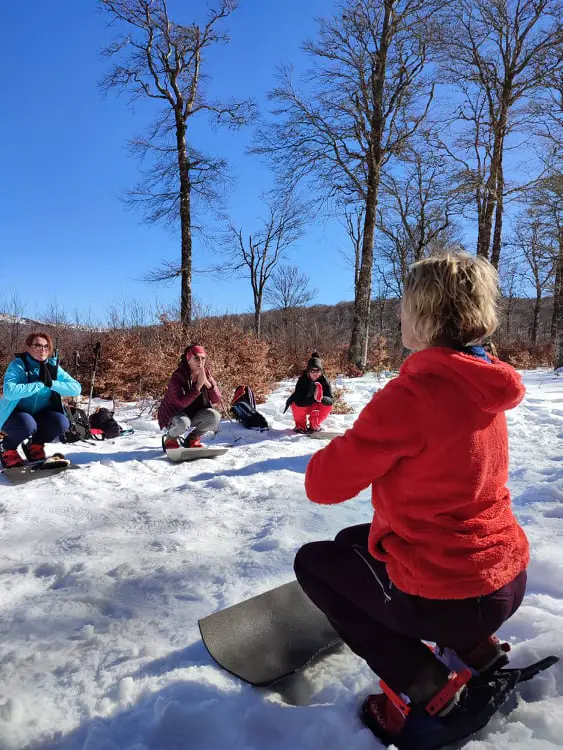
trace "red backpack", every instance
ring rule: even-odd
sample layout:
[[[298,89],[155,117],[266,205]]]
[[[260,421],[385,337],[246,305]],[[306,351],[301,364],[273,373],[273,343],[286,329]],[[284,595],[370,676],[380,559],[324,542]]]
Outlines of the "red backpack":
[[[256,402],[254,394],[249,385],[239,385],[235,390],[230,407],[231,415],[245,427],[249,429],[268,430],[269,426],[264,416],[256,410]]]

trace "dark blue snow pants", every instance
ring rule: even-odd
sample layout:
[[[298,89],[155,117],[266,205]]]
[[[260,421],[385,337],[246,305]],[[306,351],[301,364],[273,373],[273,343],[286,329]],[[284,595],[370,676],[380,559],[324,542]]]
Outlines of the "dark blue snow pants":
[[[3,425],[2,429],[7,435],[3,442],[3,450],[15,450],[21,442],[31,436],[33,444],[42,444],[53,441],[63,435],[69,428],[70,424],[68,418],[60,412],[49,410],[44,410],[33,415],[26,412],[13,412]]]
[[[519,607],[525,593],[526,571],[522,572],[510,583],[491,594],[467,599],[445,600],[429,599],[404,593],[393,586],[388,577],[385,564],[372,557],[367,546],[370,523],[343,529],[333,541],[323,541],[306,544],[297,552],[294,568],[297,579],[308,597],[324,612],[336,631],[354,652],[364,659],[375,673],[397,692],[407,692],[407,688],[415,683],[418,675],[430,669],[435,658],[432,652],[422,641],[426,640],[454,650],[461,658],[498,629]]]

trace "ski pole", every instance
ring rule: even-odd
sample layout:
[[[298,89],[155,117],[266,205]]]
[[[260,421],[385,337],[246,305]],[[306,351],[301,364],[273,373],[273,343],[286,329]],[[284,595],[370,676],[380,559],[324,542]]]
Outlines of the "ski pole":
[[[74,350],[73,353],[73,362],[74,376],[77,380],[78,376],[78,373],[80,365],[80,354],[79,350]]]
[[[94,347],[94,361],[91,379],[87,412],[87,416],[89,416],[94,385],[95,379],[96,370],[100,353],[101,348],[101,344],[98,340]]]

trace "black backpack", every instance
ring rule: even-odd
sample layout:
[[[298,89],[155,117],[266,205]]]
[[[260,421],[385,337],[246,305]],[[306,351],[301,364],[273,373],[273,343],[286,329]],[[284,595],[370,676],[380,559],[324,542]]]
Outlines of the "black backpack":
[[[71,425],[65,434],[61,438],[61,442],[66,443],[72,443],[81,440],[92,440],[93,437],[90,431],[89,421],[85,411],[79,407],[64,405],[64,411]]]
[[[246,429],[268,430],[269,426],[263,415],[256,411],[256,403],[254,394],[250,386],[241,386],[236,387],[231,404],[230,409],[233,417],[243,425]]]
[[[118,437],[121,433],[121,428],[114,418],[114,412],[106,408],[100,407],[89,418],[90,427],[94,429],[101,430],[103,434],[103,439],[109,439]]]

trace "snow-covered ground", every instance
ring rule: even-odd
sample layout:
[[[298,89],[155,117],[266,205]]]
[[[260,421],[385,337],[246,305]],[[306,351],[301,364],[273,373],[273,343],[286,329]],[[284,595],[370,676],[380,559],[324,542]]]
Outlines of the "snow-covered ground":
[[[226,455],[214,460],[172,465],[163,456],[156,422],[136,417],[135,407],[122,408],[117,417],[135,428],[134,435],[99,444],[67,446],[67,453],[82,469],[14,487],[0,477],[0,749],[5,750],[189,750],[370,750],[380,745],[356,717],[359,701],[377,685],[368,668],[348,651],[325,658],[296,679],[292,700],[305,705],[294,706],[279,692],[254,689],[222,671],[210,659],[200,641],[197,622],[200,617],[291,579],[294,553],[306,541],[331,537],[342,527],[371,519],[368,493],[341,506],[320,507],[306,501],[302,482],[308,458],[323,444],[292,433],[290,416],[281,414],[291,385],[284,382],[261,409],[274,428],[260,435],[225,422],[214,444],[227,445],[240,438]],[[513,644],[512,663],[517,666],[552,653],[563,654],[563,378],[539,370],[525,374],[528,393],[523,405],[508,415],[512,451],[510,482],[516,511],[533,545],[526,602],[500,633]],[[563,745],[563,664],[520,688],[517,708],[497,715],[483,732],[466,746],[471,750],[506,748],[548,750]],[[353,414],[329,417],[327,428],[347,427],[381,382],[370,376],[343,382]]]

